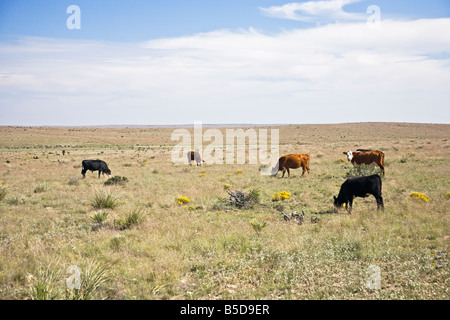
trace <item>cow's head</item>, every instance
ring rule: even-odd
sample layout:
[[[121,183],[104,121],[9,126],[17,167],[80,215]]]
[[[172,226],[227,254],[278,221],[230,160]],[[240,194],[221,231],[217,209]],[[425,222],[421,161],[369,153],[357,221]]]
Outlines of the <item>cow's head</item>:
[[[350,151],[344,152],[342,153],[346,155],[347,155],[347,160],[350,161],[352,160],[353,156],[353,152],[349,150]]]
[[[111,175],[111,170],[109,169],[105,169],[103,173],[103,174],[107,174],[110,178],[112,174]]]
[[[342,203],[338,200],[340,199],[335,196],[333,196],[334,200],[334,211],[336,214],[341,207],[342,207],[343,203]]]

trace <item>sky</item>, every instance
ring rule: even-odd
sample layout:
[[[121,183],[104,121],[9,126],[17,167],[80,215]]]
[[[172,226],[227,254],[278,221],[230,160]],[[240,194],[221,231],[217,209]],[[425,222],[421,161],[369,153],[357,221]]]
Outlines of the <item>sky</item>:
[[[321,0],[299,1],[264,0],[167,0],[163,1],[133,0],[127,1],[79,0],[0,0],[0,125],[36,126],[41,125],[79,126],[90,125],[166,125],[193,124],[195,120],[208,124],[295,124],[310,123],[385,122],[450,123],[450,0]],[[78,11],[73,11],[71,5],[77,6]]]

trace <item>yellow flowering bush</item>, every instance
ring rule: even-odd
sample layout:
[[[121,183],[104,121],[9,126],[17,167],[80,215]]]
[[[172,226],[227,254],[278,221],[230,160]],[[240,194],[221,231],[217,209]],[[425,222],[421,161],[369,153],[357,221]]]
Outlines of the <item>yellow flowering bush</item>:
[[[229,184],[225,184],[224,187],[225,190],[227,190],[231,189],[231,185]]]
[[[426,194],[415,192],[411,193],[410,195],[412,198],[420,200],[426,203],[428,203],[430,200],[429,196],[425,195]]]
[[[282,200],[282,201],[290,198],[291,196],[290,192],[282,191],[277,193],[276,193],[272,195],[272,201],[277,201]]]
[[[199,174],[199,177],[206,177],[206,174]]]
[[[243,172],[243,170],[240,170],[240,169],[236,171],[236,174],[242,174]]]
[[[190,202],[191,201],[189,197],[181,196],[177,197],[176,199],[179,205],[183,205]]]
[[[446,198],[449,199],[450,199],[450,191],[446,193]]]

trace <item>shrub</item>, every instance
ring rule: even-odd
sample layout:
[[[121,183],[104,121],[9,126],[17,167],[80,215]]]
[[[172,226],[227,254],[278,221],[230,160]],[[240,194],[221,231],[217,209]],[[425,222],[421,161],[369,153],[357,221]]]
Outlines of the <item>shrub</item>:
[[[113,209],[119,205],[119,201],[115,195],[113,195],[111,191],[99,191],[101,192],[96,192],[92,198],[91,199],[91,206],[97,209],[101,209],[106,208]]]
[[[429,196],[426,195],[422,193],[414,192],[410,194],[411,197],[420,201],[422,201],[426,203],[428,203],[430,200]]]
[[[282,191],[277,193],[276,193],[272,195],[272,201],[277,201],[281,200],[282,201],[290,198],[291,196],[290,192]]]
[[[257,189],[253,189],[248,192],[240,191],[242,190],[237,190],[233,191],[227,190],[228,195],[229,193],[229,200],[223,199],[222,198],[223,202],[227,201],[229,205],[231,205],[235,206],[239,208],[247,208],[252,206],[252,204],[261,202],[260,201],[260,191]]]
[[[104,182],[104,185],[124,185],[127,181],[128,183],[128,179],[125,177],[117,176],[115,176],[108,179],[108,180]]]
[[[351,167],[350,167],[345,176],[346,177],[348,178],[353,177],[367,176],[375,174],[379,174],[381,173],[381,169],[376,166],[372,165],[362,164],[360,165],[355,165]]]
[[[243,172],[243,170],[240,170],[240,169],[236,171],[236,174],[242,174]]]
[[[181,196],[180,196],[176,198],[176,202],[177,201],[179,205],[183,205],[189,203],[191,201],[189,197]]]
[[[229,184],[225,184],[224,186],[224,190],[228,190],[231,189],[231,185]]]

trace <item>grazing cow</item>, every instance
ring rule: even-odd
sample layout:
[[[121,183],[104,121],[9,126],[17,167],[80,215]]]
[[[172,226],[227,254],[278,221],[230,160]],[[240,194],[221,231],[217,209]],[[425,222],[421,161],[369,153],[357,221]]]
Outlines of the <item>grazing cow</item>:
[[[369,165],[373,163],[377,164],[381,169],[383,173],[383,176],[385,176],[385,172],[384,163],[385,154],[381,151],[376,150],[370,151],[372,150],[367,150],[357,149],[362,151],[352,152],[353,151],[343,152],[343,153],[347,155],[347,160],[351,162],[353,164],[362,165],[360,164],[365,164]]]
[[[307,170],[309,176],[310,170],[309,166],[310,156],[307,154],[291,154],[280,157],[278,162],[276,166],[272,169],[272,176],[275,177],[279,171],[283,171],[282,178],[284,177],[286,170],[289,178],[290,174],[290,169],[296,169],[300,167],[303,169],[302,176],[304,175]]]
[[[105,162],[101,160],[83,160],[82,163],[82,170],[81,172],[83,176],[83,180],[85,177],[85,175],[88,170],[92,171],[91,172],[95,171],[99,171],[99,173],[98,177],[99,179],[101,174],[106,174],[110,176],[111,176],[111,170],[110,170]]]
[[[197,165],[198,166],[202,166],[202,162],[203,164],[204,160],[202,160],[200,153],[197,151],[188,151],[187,155],[188,159],[188,164],[191,165],[192,165],[192,161],[196,160],[195,161]]]
[[[381,209],[384,210],[384,205],[382,195],[382,184],[381,179],[379,175],[370,175],[372,176],[367,176],[351,178],[347,179],[341,186],[340,191],[338,197],[334,197],[334,209],[335,213],[344,203],[348,212],[351,213],[353,200],[357,197],[367,197],[368,195],[372,195],[375,197],[377,204],[377,209]]]

